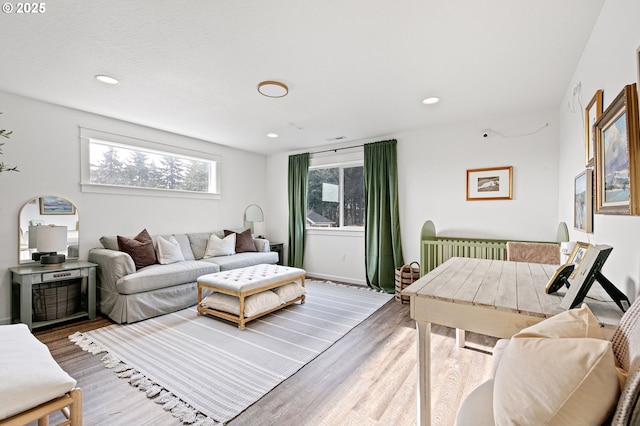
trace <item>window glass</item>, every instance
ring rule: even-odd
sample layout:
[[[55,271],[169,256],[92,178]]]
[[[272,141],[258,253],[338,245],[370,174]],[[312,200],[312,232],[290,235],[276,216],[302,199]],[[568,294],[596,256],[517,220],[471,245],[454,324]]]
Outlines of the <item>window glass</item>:
[[[359,226],[364,227],[363,165],[356,166],[336,166],[320,168],[321,167],[309,169],[307,195],[307,226],[314,228],[331,228]]]
[[[89,178],[91,184],[119,186],[209,193],[216,192],[216,162],[212,160],[200,159],[167,152],[143,149],[94,139],[89,140],[90,161]]]

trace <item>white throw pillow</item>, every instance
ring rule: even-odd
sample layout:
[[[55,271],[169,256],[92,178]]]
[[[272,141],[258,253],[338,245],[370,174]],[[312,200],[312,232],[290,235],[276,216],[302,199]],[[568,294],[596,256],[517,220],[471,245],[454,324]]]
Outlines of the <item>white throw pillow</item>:
[[[169,264],[184,261],[185,259],[180,246],[178,242],[175,237],[172,235],[167,239],[161,236],[157,236],[157,256],[159,264]]]
[[[211,234],[208,241],[207,247],[205,251],[204,258],[207,258],[219,256],[226,256],[235,254],[236,234],[230,234],[222,239],[215,234]]]
[[[272,291],[268,290],[246,297],[245,301],[244,317],[249,317],[274,309],[283,304],[279,296]],[[236,315],[239,315],[239,299],[238,297],[216,292],[214,292],[201,301],[202,306]]]
[[[305,288],[298,283],[294,282],[274,289],[272,291],[279,296],[282,301],[282,303],[286,303],[299,297],[305,294]]]
[[[620,391],[613,353],[610,341],[591,338],[513,338],[507,346],[497,368],[494,384],[493,405],[495,425],[545,425],[549,426],[582,425],[602,425],[616,406]]]
[[[586,337],[590,338],[605,339],[598,320],[587,305],[583,303],[580,308],[571,309],[560,313],[522,330],[513,336],[513,338],[520,338],[524,337],[533,338],[571,338]]]

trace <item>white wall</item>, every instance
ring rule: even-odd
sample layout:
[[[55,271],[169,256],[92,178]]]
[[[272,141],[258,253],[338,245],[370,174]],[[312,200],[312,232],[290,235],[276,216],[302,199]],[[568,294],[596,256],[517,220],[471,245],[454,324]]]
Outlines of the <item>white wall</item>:
[[[583,114],[584,108],[599,88],[603,90],[603,108],[604,110],[627,84],[638,82],[638,67],[636,51],[640,45],[640,26],[637,21],[640,14],[640,3],[636,0],[606,0],[582,57],[568,86],[560,110],[560,121],[561,127],[559,157],[559,218],[572,225],[573,211],[573,186],[574,178],[585,169],[584,158],[584,139]],[[592,235],[570,229],[570,240],[612,245],[613,250],[603,269],[603,274],[633,300],[637,297],[640,291],[640,246],[637,241],[637,237],[640,233],[640,217],[596,214],[594,218],[594,231]],[[573,88],[581,82],[580,96],[576,100],[575,113],[568,110],[567,105],[573,105]]]
[[[557,168],[558,126],[556,110],[532,113],[525,117],[509,117],[491,118],[401,133],[376,139],[381,140],[396,138],[398,142],[398,157],[401,227],[405,262],[419,261],[419,239],[422,226],[426,220],[432,220],[439,234],[451,236],[486,237],[492,238],[554,241],[556,237],[558,204]],[[314,231],[307,239],[305,267],[310,274],[350,282],[365,283],[364,238],[350,233],[332,237]],[[466,170],[470,169],[502,166],[514,166],[513,200],[479,201],[466,201]],[[267,166],[269,194],[269,210],[278,214],[268,225],[273,229],[268,233],[286,242],[287,232],[287,153],[268,157]],[[481,138],[481,130],[491,128],[505,135],[514,137],[504,138],[494,135],[488,138]],[[540,129],[537,133],[526,136],[516,136],[535,132]],[[541,129],[548,122],[549,126]]]
[[[264,156],[100,116],[0,92],[1,127],[15,132],[3,148],[5,153],[0,159],[8,164],[19,166],[20,173],[1,173],[0,179],[0,324],[10,320],[10,274],[7,268],[18,264],[18,218],[21,207],[31,198],[41,195],[57,195],[72,201],[78,208],[80,227],[80,258],[86,259],[89,248],[98,246],[100,235],[134,235],[146,227],[151,234],[215,230],[227,227],[241,227],[244,208],[251,203],[261,204],[268,218],[270,212],[266,209],[265,160]],[[220,155],[221,159],[222,200],[211,200],[84,193],[80,191],[80,158],[79,125]]]

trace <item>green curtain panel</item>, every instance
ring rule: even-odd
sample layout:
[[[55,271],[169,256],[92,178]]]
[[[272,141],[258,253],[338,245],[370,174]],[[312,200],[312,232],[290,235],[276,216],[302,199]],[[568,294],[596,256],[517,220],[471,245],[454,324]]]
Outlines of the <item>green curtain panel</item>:
[[[309,163],[309,153],[301,154],[289,156],[288,171],[288,190],[289,212],[289,231],[287,265],[302,268],[303,266],[305,242],[306,215],[307,193],[307,186]]]
[[[390,293],[394,292],[395,269],[403,265],[403,257],[401,241],[398,200],[397,163],[397,141],[393,140],[364,144],[365,223],[365,252],[366,274],[367,283],[371,288]]]

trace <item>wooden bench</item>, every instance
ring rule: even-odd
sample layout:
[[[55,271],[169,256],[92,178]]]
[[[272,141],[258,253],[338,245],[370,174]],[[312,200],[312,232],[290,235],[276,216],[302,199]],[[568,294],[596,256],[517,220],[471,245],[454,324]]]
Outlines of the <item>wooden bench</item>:
[[[0,404],[0,426],[21,426],[36,421],[41,425],[49,425],[49,415],[59,410],[63,412],[65,420],[58,425],[82,426],[82,391],[76,387],[76,381],[63,370],[52,357],[47,347],[35,338],[24,323],[0,326]]]
[[[197,309],[199,315],[207,314],[234,322],[238,324],[239,329],[244,329],[247,322],[299,301],[304,304],[305,298],[304,280],[306,272],[302,269],[278,265],[264,264],[204,275],[197,279],[198,303]],[[204,289],[214,291],[210,296],[203,297]]]

